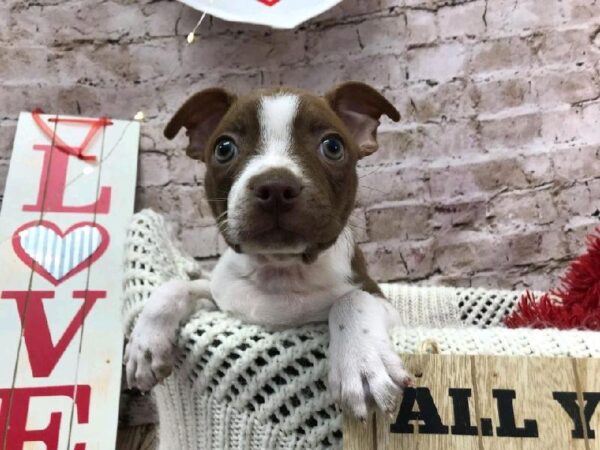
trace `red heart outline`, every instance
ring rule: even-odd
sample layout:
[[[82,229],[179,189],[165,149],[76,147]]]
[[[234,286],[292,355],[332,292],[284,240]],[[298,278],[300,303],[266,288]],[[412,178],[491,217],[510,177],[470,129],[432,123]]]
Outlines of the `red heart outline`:
[[[56,286],[70,278],[84,269],[91,266],[95,261],[103,255],[110,242],[110,237],[108,231],[103,227],[97,223],[91,222],[80,222],[75,224],[70,227],[63,233],[55,223],[44,220],[36,220],[27,223],[18,228],[13,235],[12,240],[13,249],[19,258],[28,266],[55,286]],[[97,249],[89,256],[74,267],[61,278],[58,280],[43,267],[27,254],[23,248],[20,241],[20,233],[25,230],[35,226],[43,226],[53,231],[63,239],[72,231],[83,226],[90,226],[98,230],[101,236],[101,241]]]
[[[273,6],[281,0],[257,0],[260,2],[266,5],[267,6]]]

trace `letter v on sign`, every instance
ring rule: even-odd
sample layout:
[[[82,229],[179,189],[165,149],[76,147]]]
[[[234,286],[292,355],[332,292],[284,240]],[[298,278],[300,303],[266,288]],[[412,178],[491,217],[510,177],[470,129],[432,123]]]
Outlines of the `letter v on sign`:
[[[77,332],[81,327],[86,317],[98,299],[106,297],[106,291],[73,291],[73,297],[83,299],[83,303],[78,310],[56,343],[52,342],[48,319],[44,309],[43,299],[54,299],[54,291],[5,291],[1,293],[0,299],[15,299],[23,331],[23,337],[28,354],[33,377],[48,377],[56,365]]]

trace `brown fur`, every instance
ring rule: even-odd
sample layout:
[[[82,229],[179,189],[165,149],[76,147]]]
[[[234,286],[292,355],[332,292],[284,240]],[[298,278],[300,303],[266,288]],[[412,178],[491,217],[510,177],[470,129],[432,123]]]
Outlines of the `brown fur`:
[[[248,212],[248,219],[242,234],[253,239],[261,239],[261,232],[271,230],[273,221],[292,235],[282,238],[282,243],[287,243],[295,236],[309,244],[303,258],[306,263],[314,261],[320,253],[334,243],[344,227],[354,206],[358,181],[355,167],[358,159],[373,151],[375,133],[379,117],[385,113],[394,120],[399,120],[399,114],[388,101],[372,88],[361,83],[349,82],[335,88],[322,97],[298,89],[284,88],[261,89],[244,96],[237,97],[219,88],[208,89],[192,96],[175,115],[165,130],[165,135],[171,139],[183,125],[191,138],[187,153],[193,158],[203,160],[206,165],[205,189],[214,215],[219,221],[220,229],[226,241],[233,248],[239,251],[241,243],[232,239],[227,230],[227,197],[234,182],[250,158],[257,154],[260,147],[260,129],[258,116],[259,102],[262,97],[290,93],[299,96],[299,108],[293,127],[292,146],[295,157],[311,181],[304,189],[297,205],[289,212],[279,214],[276,219],[257,208]],[[212,154],[216,143],[224,136],[232,138],[239,148],[239,156],[227,164],[217,164]],[[345,147],[345,156],[339,161],[328,160],[319,153],[319,144],[324,137],[332,134],[340,137]],[[367,275],[360,251],[355,258],[357,276],[362,279]],[[273,238],[273,232],[265,233],[265,238]],[[365,283],[372,287],[372,281],[365,279]],[[276,176],[290,176],[281,173]]]
[[[356,244],[355,249],[354,257],[351,264],[353,276],[353,282],[363,290],[369,293],[383,298],[384,296],[377,283],[369,276],[365,259],[360,248]]]

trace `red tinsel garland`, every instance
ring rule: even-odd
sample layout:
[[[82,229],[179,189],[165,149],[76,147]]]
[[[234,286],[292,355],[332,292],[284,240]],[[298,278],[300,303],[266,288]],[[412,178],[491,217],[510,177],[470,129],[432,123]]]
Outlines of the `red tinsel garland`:
[[[580,329],[600,330],[600,226],[588,238],[588,251],[572,262],[566,274],[561,280],[561,287],[543,295],[538,299],[528,290],[522,297],[517,307],[504,321],[505,325],[510,328],[528,327],[535,328]]]

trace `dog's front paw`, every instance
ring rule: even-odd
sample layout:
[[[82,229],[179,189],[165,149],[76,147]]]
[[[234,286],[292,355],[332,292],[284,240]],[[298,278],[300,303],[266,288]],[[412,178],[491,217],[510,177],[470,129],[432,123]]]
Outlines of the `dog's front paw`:
[[[399,356],[393,349],[388,332],[393,327],[399,323],[398,312],[386,300],[357,289],[335,302],[331,309],[329,318],[330,336],[330,365],[329,382],[332,395],[344,411],[362,420],[366,420],[369,410],[375,407],[387,415],[394,413],[397,408],[402,390],[406,387],[412,385],[412,381]]]
[[[148,391],[171,373],[175,360],[175,331],[171,325],[163,321],[150,319],[142,314],[138,320],[130,337],[125,352],[126,380],[129,388],[136,388],[142,391]]]
[[[330,359],[329,386],[335,401],[341,406],[344,411],[362,420],[366,420],[369,410],[375,407],[389,416],[397,409],[403,389],[413,384],[409,374],[405,369],[400,358],[394,351],[387,336],[373,337],[369,338],[366,334],[364,340],[352,339],[340,339],[332,340]]]

